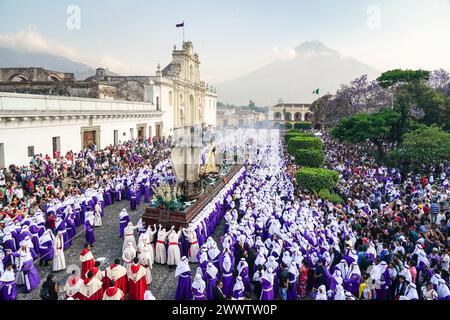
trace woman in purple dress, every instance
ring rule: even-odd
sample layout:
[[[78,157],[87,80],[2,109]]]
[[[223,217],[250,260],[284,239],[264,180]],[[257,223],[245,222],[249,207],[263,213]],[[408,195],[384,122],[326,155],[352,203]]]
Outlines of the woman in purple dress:
[[[274,291],[273,287],[274,283],[274,276],[271,269],[269,267],[264,273],[261,278],[261,290],[262,288],[260,300],[273,300],[274,298]]]
[[[207,266],[206,272],[207,284],[207,299],[209,300],[213,300],[213,288],[216,286],[218,278],[218,270],[210,261]]]
[[[183,256],[180,260],[175,271],[175,277],[178,277],[178,282],[175,299],[179,301],[184,300],[191,300],[192,296],[191,289],[191,271],[187,257]]]
[[[54,256],[54,249],[53,245],[54,241],[54,236],[51,230],[49,229],[48,228],[39,240],[39,250],[40,258],[39,265],[45,264],[43,265],[47,266],[49,261],[52,261]]]
[[[206,286],[205,282],[202,278],[202,275],[199,273],[197,273],[192,284],[192,292],[194,300],[205,300],[207,299],[205,294]]]
[[[350,266],[347,275],[347,279],[344,280],[344,289],[352,293],[352,295],[357,296],[358,296],[359,289],[361,281],[361,272],[357,262],[353,262]]]

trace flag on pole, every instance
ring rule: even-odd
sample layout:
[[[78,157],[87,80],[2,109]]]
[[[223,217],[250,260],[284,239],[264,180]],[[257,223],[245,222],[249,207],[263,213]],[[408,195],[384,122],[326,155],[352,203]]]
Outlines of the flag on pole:
[[[176,26],[177,28],[184,27],[184,20],[182,23],[176,24]]]
[[[320,95],[319,94],[320,91],[318,87],[317,89],[313,91],[313,95],[314,94]]]

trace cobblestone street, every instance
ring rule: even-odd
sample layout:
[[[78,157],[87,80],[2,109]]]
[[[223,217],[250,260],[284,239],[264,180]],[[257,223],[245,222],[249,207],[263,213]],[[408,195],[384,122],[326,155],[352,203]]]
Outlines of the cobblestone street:
[[[101,266],[102,271],[117,258],[121,257],[123,240],[119,238],[119,212],[125,207],[128,211],[131,221],[136,224],[148,205],[142,201],[135,211],[129,211],[129,202],[125,200],[124,201],[115,203],[105,208],[105,215],[102,220],[103,225],[95,229],[96,242],[92,248],[92,253],[96,259],[105,258]],[[170,300],[174,299],[177,284],[177,280],[174,275],[175,268],[171,269],[166,265],[160,265],[154,264],[152,272],[153,280],[149,287],[151,291],[158,300]],[[63,288],[70,273],[73,267],[79,268],[81,264],[79,261],[79,256],[84,244],[85,233],[81,226],[78,229],[78,233],[73,242],[72,246],[65,252],[65,256],[67,269],[55,274],[55,281],[59,281],[61,288]],[[41,286],[39,286],[36,290],[28,294],[22,292],[23,288],[18,288],[17,300],[40,300],[39,294]],[[47,267],[36,265],[41,278],[41,284],[45,281],[48,274],[52,272],[51,262]],[[213,237],[219,244],[219,238],[223,235],[224,225],[223,220],[216,229],[214,233]],[[191,263],[192,275],[192,279],[195,274],[196,265]],[[64,293],[60,292],[60,299],[64,299]]]

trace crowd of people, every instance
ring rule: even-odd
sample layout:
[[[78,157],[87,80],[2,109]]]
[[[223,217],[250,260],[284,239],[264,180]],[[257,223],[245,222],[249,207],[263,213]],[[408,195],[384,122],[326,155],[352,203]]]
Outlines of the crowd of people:
[[[7,168],[0,168],[0,300],[15,300],[17,295],[17,286],[22,287],[25,294],[34,291],[40,284],[39,274],[36,268],[37,264],[47,266],[52,262],[52,270],[56,272],[66,269],[64,251],[69,249],[74,238],[84,231],[86,244],[92,245],[96,242],[94,228],[101,226],[105,207],[117,201],[128,200],[131,211],[135,210],[142,198],[147,203],[151,202],[152,188],[163,182],[174,183],[170,167],[170,139],[157,139],[151,140],[135,140],[101,150],[96,150],[95,146],[78,153],[70,151],[64,157],[56,152],[52,156],[40,154],[33,156],[29,166],[20,166],[12,165]]]
[[[306,299],[327,300],[449,300],[448,207],[448,192],[447,163],[436,169],[436,180],[432,175],[419,178],[411,176],[402,178],[397,171],[377,166],[364,152],[356,147],[341,145],[324,135],[328,166],[340,172],[338,192],[346,198],[345,204],[335,204],[322,200],[303,190],[297,190],[286,167],[291,164],[279,137],[275,132],[271,140],[263,146],[256,161],[248,164],[246,176],[224,200],[225,210],[225,234],[220,240],[222,251],[211,237],[199,248],[198,263],[193,282],[190,278],[191,271],[186,258],[182,258],[177,269],[178,282],[177,299],[214,300],[232,299],[289,300]]]
[[[155,263],[169,266],[177,280],[176,300],[241,300],[245,299],[268,300],[450,300],[449,279],[449,204],[448,162],[432,169],[432,174],[402,177],[397,170],[377,165],[362,147],[340,144],[323,134],[327,167],[339,172],[340,176],[336,191],[345,201],[341,204],[332,203],[298,187],[292,174],[293,159],[287,154],[279,130],[269,130],[250,145],[244,133],[234,132],[241,137],[239,148],[247,150],[243,169],[186,229],[166,228],[160,225],[146,226],[141,219],[136,226],[130,220],[126,208],[119,215],[119,231],[122,238],[122,255],[104,270],[100,270],[100,262],[94,258],[91,248],[95,241],[93,227],[100,226],[105,206],[117,200],[128,199],[132,211],[143,196],[147,203],[152,185],[171,178],[168,142],[149,143],[131,143],[101,151],[87,150],[74,158],[57,156],[54,160],[38,157],[28,171],[23,168],[12,168],[0,177],[0,188],[4,185],[2,215],[2,274],[0,280],[2,299],[7,300],[15,298],[15,285],[24,284],[27,292],[35,289],[40,282],[33,261],[47,264],[52,261],[55,272],[65,268],[64,255],[79,225],[85,225],[86,243],[80,255],[81,274],[72,273],[63,289],[66,299],[83,300],[147,300],[155,298],[148,288],[152,281],[152,270]],[[41,298],[57,299],[60,288],[50,274],[41,289]],[[225,226],[223,237],[213,239],[213,233],[223,218]],[[71,177],[70,183],[64,188],[66,177]]]

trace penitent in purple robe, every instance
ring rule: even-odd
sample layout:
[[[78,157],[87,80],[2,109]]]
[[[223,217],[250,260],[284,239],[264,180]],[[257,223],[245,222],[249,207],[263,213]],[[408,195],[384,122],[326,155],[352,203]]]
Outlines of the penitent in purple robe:
[[[16,299],[17,292],[16,289],[16,284],[14,280],[12,281],[7,281],[9,282],[4,281],[0,281],[0,300],[7,301],[17,300]]]
[[[88,243],[92,245],[96,241],[93,228],[92,227],[89,221],[86,221],[85,226],[85,230],[86,232],[85,237],[86,243]]]
[[[214,296],[213,295],[213,288],[216,286],[217,282],[217,275],[215,278],[211,278],[211,277],[207,272],[207,299],[209,300],[213,300]]]
[[[137,204],[137,194],[135,190],[130,190],[130,209],[132,210],[136,210]]]
[[[124,234],[124,230],[127,226],[130,220],[128,215],[121,217],[120,220],[119,228],[120,233],[120,237],[123,238]]]
[[[229,297],[231,297],[233,291],[234,283],[233,273],[230,271],[231,272],[226,272],[224,271],[222,275],[222,280],[223,286],[222,291],[224,295],[228,298]]]
[[[361,279],[361,276],[357,274],[353,273],[350,277],[349,279],[344,280],[344,289],[352,293],[352,295],[357,296],[358,296]]]
[[[380,289],[375,289],[376,293],[376,300],[387,300],[388,296],[389,288],[391,284],[391,280],[389,272],[390,271],[386,269],[386,270],[381,276],[381,281],[384,281],[384,284],[382,284]]]
[[[149,203],[150,201],[151,192],[150,187],[149,185],[144,185],[144,201],[145,203]]]
[[[291,273],[289,273],[289,288],[287,292],[287,300],[297,300],[297,280],[295,275]]]
[[[175,300],[179,301],[184,300],[191,300],[192,296],[191,289],[191,271],[186,271],[188,272],[181,273],[178,278],[178,283],[176,293]]]
[[[40,280],[38,272],[35,267],[32,259],[29,260],[25,262],[24,262],[22,266],[21,271],[23,273],[25,285],[25,291],[28,293],[32,292],[33,290],[37,288],[40,282]]]
[[[248,266],[245,267],[244,266],[239,274],[242,278],[242,281],[244,285],[245,291],[245,292],[250,293],[251,293],[251,285],[249,277],[249,273]]]
[[[52,261],[54,256],[54,252],[53,241],[50,240],[43,243],[39,246],[39,253],[41,258],[43,262],[47,262]]]
[[[265,279],[261,279],[261,288],[262,288],[260,300],[273,300],[274,298],[274,292],[273,287],[270,282]]]

